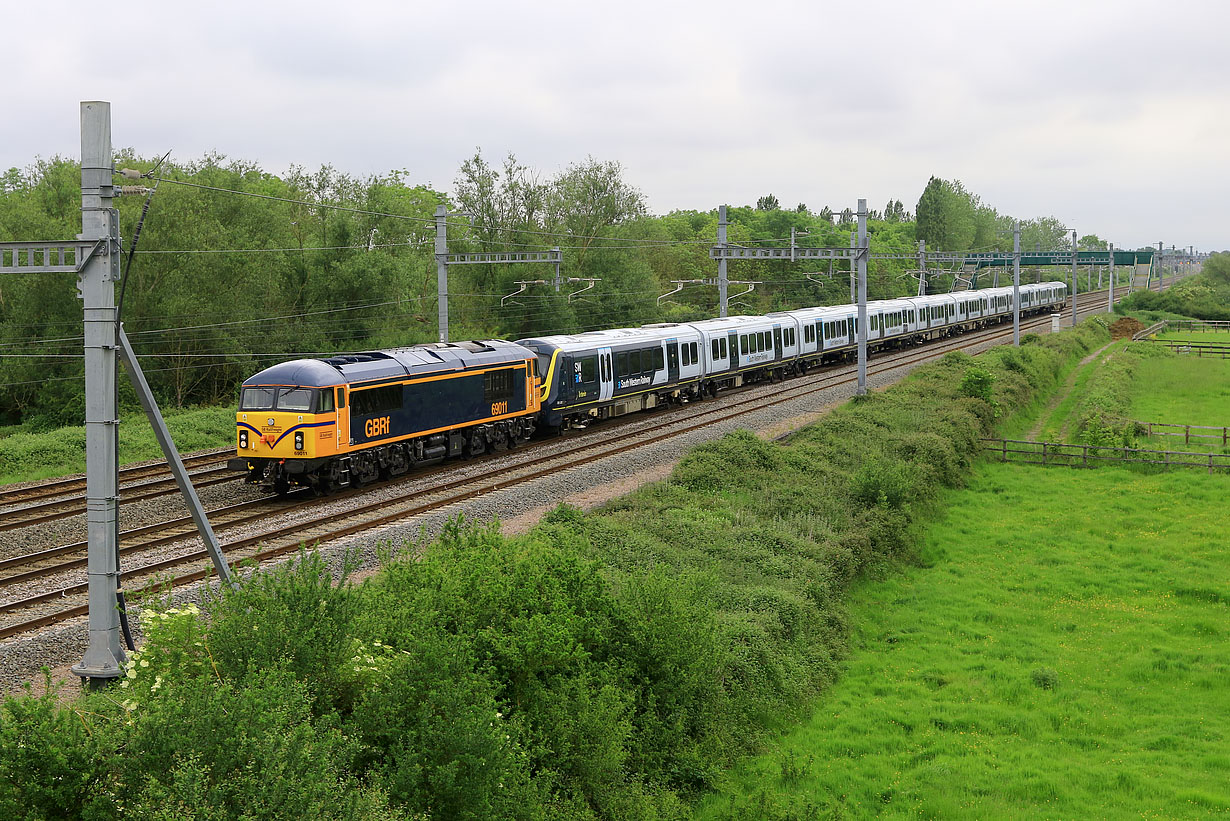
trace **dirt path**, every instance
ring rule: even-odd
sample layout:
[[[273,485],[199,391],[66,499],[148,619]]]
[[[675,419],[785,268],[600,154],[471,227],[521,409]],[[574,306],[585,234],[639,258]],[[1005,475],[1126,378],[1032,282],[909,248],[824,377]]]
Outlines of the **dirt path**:
[[[1114,344],[1113,340],[1082,359],[1069,375],[1062,390],[1056,393],[1043,412],[1039,415],[1039,419],[1027,433],[1026,438],[1031,441],[1036,441],[1057,408],[1071,393],[1075,386],[1076,381],[1085,366],[1097,358],[1108,348]]]

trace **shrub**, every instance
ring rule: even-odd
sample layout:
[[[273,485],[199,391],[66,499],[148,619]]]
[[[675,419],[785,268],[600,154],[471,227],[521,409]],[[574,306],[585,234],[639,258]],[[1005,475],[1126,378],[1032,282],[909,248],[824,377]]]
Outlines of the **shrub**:
[[[1040,667],[1031,671],[1030,677],[1033,684],[1040,689],[1049,690],[1055,689],[1058,683],[1058,674],[1054,669],[1047,667]]]

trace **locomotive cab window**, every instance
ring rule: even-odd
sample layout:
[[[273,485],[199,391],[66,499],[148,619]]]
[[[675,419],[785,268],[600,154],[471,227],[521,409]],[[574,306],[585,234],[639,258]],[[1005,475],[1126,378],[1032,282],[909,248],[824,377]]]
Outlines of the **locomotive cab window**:
[[[257,387],[253,388],[244,388],[241,395],[240,410],[264,410],[273,408],[276,389],[271,387]]]
[[[306,412],[311,410],[314,391],[304,388],[284,388],[279,390],[277,406],[279,410],[302,412]]]
[[[317,413],[323,413],[330,412],[334,410],[333,400],[334,396],[333,391],[329,389],[325,389],[319,393],[317,411]]]
[[[484,391],[485,401],[492,402],[511,398],[513,394],[513,373],[511,368],[484,372]],[[592,359],[590,363],[592,372]]]
[[[346,388],[342,387],[338,387],[336,390],[337,407],[339,410],[346,408]]]

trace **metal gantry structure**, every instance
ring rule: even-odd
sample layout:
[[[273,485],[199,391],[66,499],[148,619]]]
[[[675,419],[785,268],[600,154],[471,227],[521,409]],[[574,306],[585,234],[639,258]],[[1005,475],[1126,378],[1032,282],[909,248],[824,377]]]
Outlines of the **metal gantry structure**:
[[[118,211],[113,205],[115,195],[110,104],[99,100],[80,103],[82,232],[74,242],[0,242],[0,273],[48,274],[76,273],[84,311],[84,383],[85,387],[88,629],[88,643],[83,658],[71,671],[88,683],[119,678],[126,655],[120,628],[118,437],[117,359],[122,359],[219,577],[229,583],[232,575],[120,322],[114,288],[120,277],[121,242]]]

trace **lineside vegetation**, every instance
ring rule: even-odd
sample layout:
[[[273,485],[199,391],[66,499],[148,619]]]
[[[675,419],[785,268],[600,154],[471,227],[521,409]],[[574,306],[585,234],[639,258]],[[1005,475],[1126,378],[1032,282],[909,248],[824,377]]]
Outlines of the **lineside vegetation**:
[[[848,642],[847,594],[855,581],[915,560],[919,522],[934,511],[940,489],[960,486],[986,435],[1012,410],[1034,407],[1070,363],[1109,340],[1105,319],[1093,319],[1074,330],[972,358],[955,352],[886,391],[849,404],[780,445],[740,432],[692,451],[669,477],[589,515],[561,507],[526,537],[506,538],[493,529],[454,526],[415,559],[403,555],[367,584],[334,586],[320,561],[309,553],[293,566],[254,578],[196,612],[147,616],[148,638],[121,687],[59,707],[54,697],[8,699],[0,711],[0,815],[15,817],[229,817],[242,812],[258,817],[685,818],[692,799],[717,785],[723,770],[808,713],[816,695],[836,679]]]

